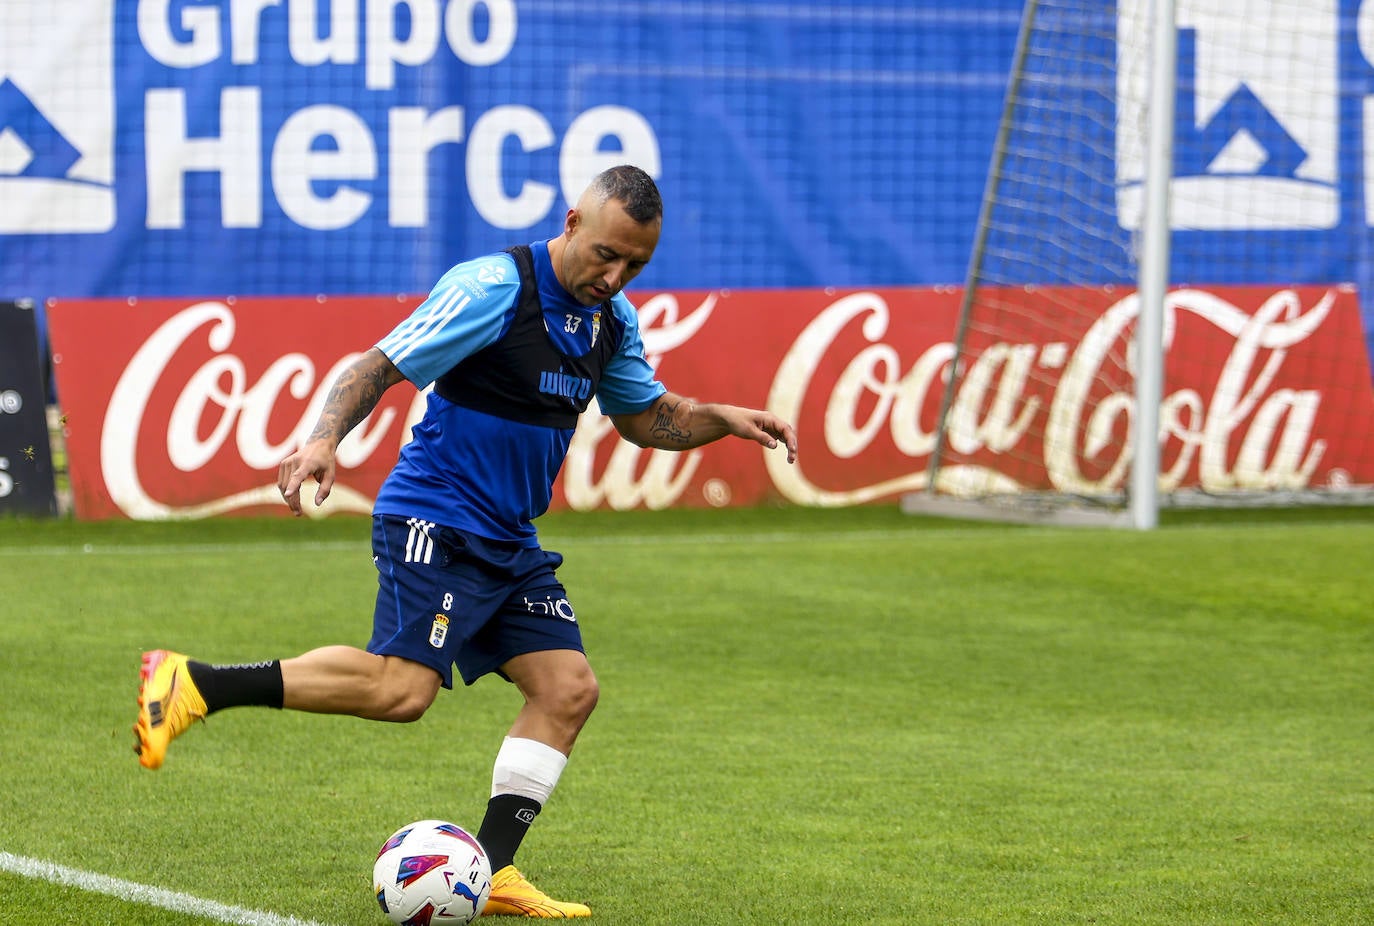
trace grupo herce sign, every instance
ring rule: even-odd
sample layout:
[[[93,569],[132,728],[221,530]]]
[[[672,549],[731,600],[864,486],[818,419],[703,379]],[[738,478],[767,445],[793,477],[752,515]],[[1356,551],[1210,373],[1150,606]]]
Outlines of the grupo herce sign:
[[[564,209],[599,166],[630,160],[657,177],[666,197],[664,244],[639,285],[669,289],[839,287],[950,284],[964,279],[985,180],[985,151],[1000,117],[1018,16],[1003,0],[919,5],[893,0],[823,7],[752,0],[721,4],[617,4],[611,33],[604,5],[502,0],[66,0],[60,3],[0,3],[0,291],[33,298],[413,292],[429,286],[458,259],[558,233]],[[1374,3],[1256,1],[1245,6],[1179,0],[1174,278],[1240,284],[1355,282],[1367,289],[1374,272],[1366,243],[1374,222],[1374,134],[1367,115],[1374,90]],[[1087,138],[1073,196],[1031,171],[1003,179],[1007,204],[1054,195],[1055,209],[1019,214],[1017,234],[1042,243],[1071,239],[1078,270],[1035,265],[1023,281],[1128,285],[1119,244],[1139,222],[1143,169],[1141,24],[1149,3],[1125,0],[1099,11],[1100,56],[1053,83],[1059,121],[1035,127],[1068,144]],[[1043,53],[1031,59],[1028,86],[1068,58]],[[959,107],[933,88],[958,86]]]
[[[656,168],[659,153],[654,130],[643,115],[623,105],[588,106],[575,113],[558,139],[550,116],[528,102],[510,100],[480,109],[456,99],[443,106],[422,105],[415,74],[445,68],[486,69],[501,66],[515,49],[519,20],[516,0],[455,0],[369,4],[334,2],[323,16],[319,4],[188,4],[151,0],[121,5],[109,0],[77,3],[8,5],[0,17],[4,30],[0,111],[19,140],[29,139],[30,158],[13,153],[0,177],[12,206],[0,212],[0,233],[103,233],[117,224],[116,151],[124,129],[118,115],[141,89],[138,145],[146,188],[137,221],[148,231],[185,229],[189,223],[211,221],[223,228],[263,228],[266,214],[279,214],[301,229],[324,232],[351,227],[372,213],[391,228],[419,228],[429,223],[431,156],[442,145],[463,145],[466,151],[465,189],[471,208],[494,229],[527,229],[559,209],[560,193],[573,200],[599,168],[627,159]],[[505,181],[508,140],[528,148],[558,146],[562,186],[531,177],[509,189]],[[220,192],[212,213],[188,216],[188,192],[193,174],[216,176]],[[143,88],[116,69],[136,49],[143,66]],[[51,67],[53,46],[71,49],[58,70]],[[309,94],[291,88],[313,81]],[[600,150],[610,140],[615,154]]]

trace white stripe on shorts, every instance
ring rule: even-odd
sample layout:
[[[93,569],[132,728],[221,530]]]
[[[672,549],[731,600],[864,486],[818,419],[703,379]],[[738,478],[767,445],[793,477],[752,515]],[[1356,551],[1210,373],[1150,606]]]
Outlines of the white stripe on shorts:
[[[407,520],[409,528],[406,545],[405,562],[430,563],[433,550],[433,541],[429,534],[429,530],[434,527],[436,523],[413,518]]]

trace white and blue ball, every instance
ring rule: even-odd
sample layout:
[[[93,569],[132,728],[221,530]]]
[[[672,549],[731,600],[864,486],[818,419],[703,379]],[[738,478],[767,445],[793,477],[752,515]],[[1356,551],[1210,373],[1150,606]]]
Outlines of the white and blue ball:
[[[422,820],[400,828],[385,841],[376,859],[373,875],[375,896],[384,914],[394,923],[404,926],[438,926],[442,924],[465,924],[478,917],[491,891],[491,872],[488,857],[476,838],[456,824],[438,820]]]

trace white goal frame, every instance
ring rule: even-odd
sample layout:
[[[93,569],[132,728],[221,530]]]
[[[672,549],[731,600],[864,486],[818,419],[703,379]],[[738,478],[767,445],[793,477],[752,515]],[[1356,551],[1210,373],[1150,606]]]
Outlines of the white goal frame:
[[[901,504],[904,512],[975,519],[1082,526],[1108,526],[1150,530],[1158,525],[1160,454],[1159,440],[1138,439],[1134,443],[1126,511],[1101,505],[1072,505],[1060,496],[1026,494],[998,503],[937,496],[935,489],[945,450],[947,420],[959,380],[972,307],[991,222],[991,211],[1001,179],[1013,111],[1039,4],[1038,0],[1028,0],[1024,6],[1001,119],[995,141],[963,291],[955,337],[954,362],[941,399],[935,445],[928,469],[926,491],[905,496]],[[1151,68],[1149,76],[1149,130],[1139,277],[1140,313],[1137,323],[1135,400],[1137,435],[1158,434],[1163,381],[1163,306],[1168,287],[1170,240],[1169,194],[1172,172],[1177,43],[1175,0],[1153,0],[1151,22]]]

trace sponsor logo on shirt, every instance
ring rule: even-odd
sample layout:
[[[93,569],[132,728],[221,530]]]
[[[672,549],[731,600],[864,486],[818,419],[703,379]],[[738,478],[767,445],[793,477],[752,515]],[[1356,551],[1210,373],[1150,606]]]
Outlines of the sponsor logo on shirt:
[[[585,400],[591,395],[592,383],[590,379],[574,376],[556,371],[542,371],[540,375],[539,392],[570,399]]]
[[[477,299],[486,299],[489,295],[486,286],[494,286],[506,282],[506,268],[500,261],[489,261],[483,263],[476,268],[470,276],[460,276],[457,281],[460,286]]]
[[[488,286],[501,284],[505,281],[507,269],[505,264],[499,261],[492,261],[481,264],[476,270],[475,275],[477,280]]]

